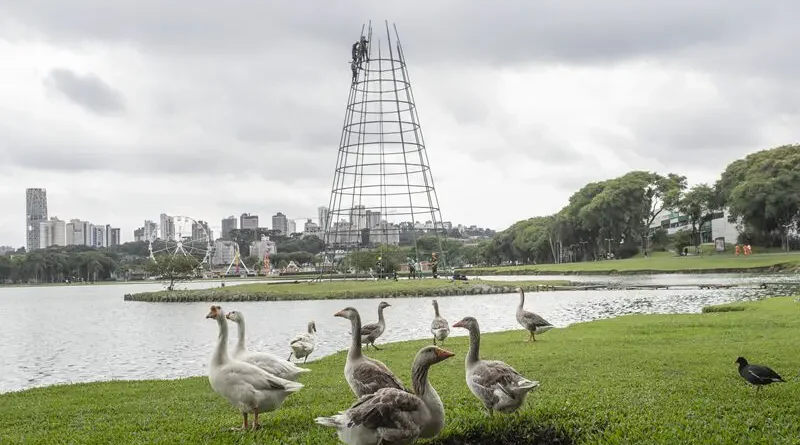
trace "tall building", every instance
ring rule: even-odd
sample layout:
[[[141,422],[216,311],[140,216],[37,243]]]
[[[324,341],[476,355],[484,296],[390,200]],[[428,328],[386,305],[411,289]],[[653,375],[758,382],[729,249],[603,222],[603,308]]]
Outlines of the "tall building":
[[[144,220],[143,233],[144,238],[143,241],[153,241],[157,239],[157,233],[158,225],[154,221],[148,220]]]
[[[230,240],[230,232],[235,229],[237,229],[237,219],[232,215],[228,217],[221,220],[221,232],[220,237],[224,240]]]
[[[134,230],[134,241],[139,242],[148,240],[145,238],[144,227],[140,227],[140,228]]]
[[[192,240],[208,241],[213,240],[212,232],[209,226],[208,222],[200,220],[192,223]]]
[[[162,213],[160,216],[160,230],[159,234],[161,239],[166,241],[171,240],[175,240],[175,227],[174,218],[166,214]]]
[[[362,229],[367,228],[366,223],[366,210],[364,205],[358,205],[351,208],[349,217],[350,223],[353,229]]]
[[[287,223],[287,230],[285,234],[290,235],[297,232],[296,220],[288,220]]]
[[[304,225],[303,235],[308,236],[313,235],[322,238],[320,231],[320,226],[316,223],[311,220],[313,219],[308,219]]]
[[[94,225],[87,221],[83,221],[79,219],[73,219],[68,223],[66,225],[66,241],[67,245],[83,245],[92,246],[92,236],[94,229]]]
[[[279,212],[272,217],[272,229],[278,232],[282,235],[288,235],[288,219],[283,213]]]
[[[381,214],[380,211],[366,210],[365,215],[366,228],[372,228],[378,226],[380,223]]]
[[[328,207],[324,206],[320,206],[318,209],[318,225],[321,231],[325,231],[328,223],[329,211]]]
[[[43,249],[52,246],[66,246],[66,231],[65,222],[56,217],[52,217],[47,221],[43,221],[39,222],[39,248]]]
[[[255,231],[258,227],[258,215],[252,215],[248,213],[243,213],[240,217],[240,227],[242,230],[249,229]]]
[[[40,222],[47,222],[48,214],[47,200],[46,193],[46,189],[40,188],[26,188],[26,250],[29,251],[40,248],[41,243],[40,238]]]
[[[273,255],[277,252],[276,244],[272,241],[270,241],[268,237],[262,236],[260,241],[253,241],[250,245],[250,255],[262,259],[268,254]]]
[[[121,232],[120,228],[112,228],[110,229],[109,238],[109,244],[108,242],[109,247],[118,245],[122,244],[121,239]]]

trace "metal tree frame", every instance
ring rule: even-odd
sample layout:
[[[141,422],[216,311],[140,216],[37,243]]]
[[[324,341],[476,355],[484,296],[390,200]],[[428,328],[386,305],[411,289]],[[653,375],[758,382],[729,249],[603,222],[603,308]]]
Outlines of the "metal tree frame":
[[[373,34],[371,22],[362,27],[361,35],[368,39],[366,54],[350,62],[354,77],[351,83],[328,208],[328,215],[324,226],[325,264],[331,271],[339,260],[351,253],[399,243],[400,229],[397,223],[410,222],[414,254],[418,262],[429,258],[420,258],[416,227],[418,222],[430,222],[436,237],[436,248],[440,269],[445,269],[447,262],[443,239],[447,236],[442,224],[441,213],[403,50],[396,27],[390,32],[389,24],[385,21],[385,34]]]

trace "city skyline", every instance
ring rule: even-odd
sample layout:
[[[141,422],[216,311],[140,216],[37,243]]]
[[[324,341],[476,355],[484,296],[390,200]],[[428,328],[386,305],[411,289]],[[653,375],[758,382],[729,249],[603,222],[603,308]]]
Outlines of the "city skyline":
[[[172,215],[162,212],[157,219],[145,219],[143,225],[131,231],[130,237],[124,235],[122,229],[106,224],[95,225],[89,221],[76,218],[62,219],[50,213],[47,197],[47,188],[29,188],[25,190],[26,212],[26,250],[35,249],[55,245],[86,245],[106,247],[132,241],[143,241],[159,239],[174,240],[179,236],[200,239],[199,233],[208,234],[209,240],[226,239],[230,229],[249,229],[266,228],[280,231],[286,235],[294,233],[314,234],[321,237],[329,214],[327,206],[317,206],[315,216],[298,218],[287,217],[283,212],[277,212],[269,218],[271,224],[266,223],[267,219],[254,212],[243,212],[237,218],[234,214],[221,218],[219,226],[212,224],[208,221],[190,217],[186,215]],[[388,221],[378,212],[361,214],[360,206],[355,206],[347,220],[354,219],[354,224],[360,227],[373,227]],[[449,221],[436,221],[436,224],[449,229],[457,226],[470,227],[478,227],[474,224],[454,224]],[[427,220],[416,220],[414,225],[427,230],[432,227],[433,221]],[[413,222],[402,218],[394,220],[390,217],[388,223],[394,227]],[[197,231],[200,226],[205,228]],[[7,243],[10,247],[15,244]]]
[[[0,99],[15,106],[0,111],[0,244],[26,245],[22,187],[47,188],[50,214],[118,224],[126,240],[146,219],[157,220],[161,212],[209,221],[217,232],[222,217],[250,212],[268,219],[278,211],[297,219],[313,217],[319,204],[328,204],[350,80],[350,45],[365,21],[386,19],[397,24],[411,73],[443,220],[502,230],[520,219],[557,212],[574,192],[588,182],[615,177],[633,169],[685,174],[691,184],[714,181],[724,166],[747,153],[797,141],[799,70],[781,54],[794,54],[800,45],[792,18],[800,11],[800,3],[784,1],[736,5],[714,0],[697,7],[696,2],[503,2],[489,9],[462,2],[434,8],[423,2],[319,4],[312,16],[301,5],[249,3],[241,9],[204,1],[155,11],[124,0],[113,2],[52,3],[16,2],[4,6],[0,20],[0,57],[15,61],[0,72]],[[204,33],[189,32],[189,23],[204,23]]]

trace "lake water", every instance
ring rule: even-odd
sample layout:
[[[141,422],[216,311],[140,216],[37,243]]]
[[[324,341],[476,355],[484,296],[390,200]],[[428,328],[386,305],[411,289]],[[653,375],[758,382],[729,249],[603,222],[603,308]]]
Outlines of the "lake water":
[[[53,384],[118,379],[157,379],[204,375],[218,332],[216,323],[205,318],[209,303],[152,303],[123,301],[123,294],[161,289],[158,283],[0,288],[0,316],[4,321],[2,337],[3,352],[0,356],[0,393]],[[526,308],[538,313],[557,326],[565,327],[573,323],[634,313],[678,313],[699,312],[703,306],[733,301],[750,300],[784,293],[799,282],[794,275],[737,275],[671,275],[616,277],[549,277],[583,282],[666,283],[783,283],[779,289],[758,289],[611,291],[540,292],[526,294]],[[311,357],[315,359],[348,347],[350,326],[347,320],[332,316],[337,311],[351,304],[360,311],[364,323],[377,321],[377,299],[347,300],[220,303],[224,310],[238,309],[245,315],[247,326],[247,345],[250,350],[264,350],[288,357],[290,339],[305,330],[308,320],[316,320],[318,345]],[[520,329],[514,317],[519,295],[512,294],[438,297],[441,313],[451,324],[468,314],[477,317],[484,332]],[[378,343],[429,337],[429,328],[433,313],[429,298],[397,298],[389,300],[392,306],[386,309],[387,329]],[[532,277],[495,277],[482,279],[524,280]],[[194,288],[220,284],[205,282],[185,285]],[[465,335],[465,331],[454,329],[450,335]],[[231,336],[235,335],[235,326],[231,326]]]

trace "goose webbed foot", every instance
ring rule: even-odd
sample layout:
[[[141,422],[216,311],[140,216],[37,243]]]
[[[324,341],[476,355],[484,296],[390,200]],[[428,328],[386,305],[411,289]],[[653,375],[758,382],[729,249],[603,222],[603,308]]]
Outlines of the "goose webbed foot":
[[[373,342],[372,347],[375,348],[377,350],[381,350],[384,348],[381,348],[377,347]]]
[[[232,427],[231,426],[230,431],[246,431],[248,428],[248,414],[246,413],[242,413],[243,419],[242,426],[238,427]]]

